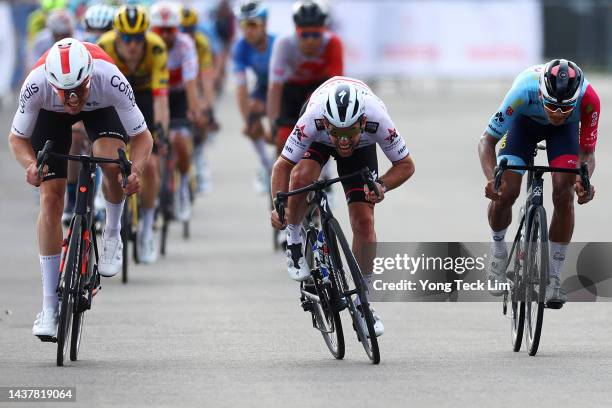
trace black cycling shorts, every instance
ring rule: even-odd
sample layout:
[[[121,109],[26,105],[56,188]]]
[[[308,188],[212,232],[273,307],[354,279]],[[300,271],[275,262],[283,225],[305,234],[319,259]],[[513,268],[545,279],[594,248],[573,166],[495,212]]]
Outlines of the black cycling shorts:
[[[35,154],[42,149],[47,140],[55,141],[53,151],[63,154],[69,154],[72,141],[72,125],[82,120],[88,136],[92,143],[101,138],[107,137],[121,140],[127,144],[128,138],[124,128],[114,107],[108,107],[92,111],[82,112],[76,115],[72,115],[62,112],[54,112],[46,110],[40,110],[33,133],[30,139]],[[67,177],[67,161],[49,157],[47,163],[49,170],[44,180]]]
[[[359,171],[367,166],[373,173],[375,178],[378,172],[377,156],[375,144],[368,145],[354,150],[353,154],[349,157],[342,157],[338,155],[335,148],[314,141],[304,155],[304,159],[316,160],[322,168],[332,155],[335,159],[337,164],[337,170],[340,177],[349,174]],[[368,202],[365,198],[364,183],[360,176],[342,181],[342,183],[347,203],[360,202]]]
[[[148,128],[152,134],[154,140],[152,148],[152,153],[157,154],[158,149],[155,137],[157,136],[153,134],[155,128],[154,113],[153,100],[154,102],[152,90],[141,90],[134,92],[135,98],[136,103],[143,115]]]
[[[178,91],[173,91],[169,92],[170,125],[170,128],[173,129],[184,127],[190,127],[191,125],[187,118],[187,102],[186,93],[183,89]]]

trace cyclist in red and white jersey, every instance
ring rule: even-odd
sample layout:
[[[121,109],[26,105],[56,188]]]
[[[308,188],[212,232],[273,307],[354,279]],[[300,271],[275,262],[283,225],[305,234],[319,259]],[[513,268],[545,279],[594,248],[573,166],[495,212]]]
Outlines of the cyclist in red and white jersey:
[[[295,33],[277,39],[274,44],[270,64],[268,97],[267,102],[267,114],[273,128],[278,129],[276,133],[276,144],[279,155],[300,114],[300,108],[314,90],[325,81],[335,76],[343,75],[343,48],[341,40],[334,34],[326,29],[327,14],[318,3],[308,0],[304,1],[300,0],[293,5],[293,17],[296,28]]]
[[[43,309],[36,319],[33,329],[33,335],[55,337],[57,328],[57,316],[58,302],[56,290],[59,276],[62,239],[61,219],[66,186],[67,164],[64,160],[49,159],[42,178],[37,175],[36,152],[41,150],[47,140],[54,140],[54,152],[65,154],[69,152],[71,144],[71,126],[82,120],[93,147],[93,155],[101,157],[116,158],[118,148],[125,148],[129,139],[131,147],[132,170],[126,188],[122,188],[119,166],[113,165],[101,165],[104,176],[103,189],[106,202],[106,227],[103,235],[99,266],[100,276],[111,277],[118,273],[122,265],[122,245],[120,237],[120,222],[125,194],[133,194],[139,190],[141,171],[150,154],[152,139],[143,116],[135,102],[134,94],[127,80],[104,51],[96,45],[68,38],[57,42],[39,61],[27,77],[21,89],[18,108],[13,120],[9,141],[12,153],[25,170],[26,182],[40,188],[40,207],[37,230],[43,289]]]
[[[176,218],[181,221],[186,221],[190,218],[191,210],[191,204],[189,194],[189,173],[192,157],[192,124],[202,129],[206,125],[203,106],[199,97],[198,87],[199,63],[195,43],[189,35],[179,31],[181,20],[181,4],[162,1],[154,4],[150,9],[152,30],[162,38],[166,44],[168,52],[170,124],[170,136],[177,169],[180,174],[180,181],[177,197]]]

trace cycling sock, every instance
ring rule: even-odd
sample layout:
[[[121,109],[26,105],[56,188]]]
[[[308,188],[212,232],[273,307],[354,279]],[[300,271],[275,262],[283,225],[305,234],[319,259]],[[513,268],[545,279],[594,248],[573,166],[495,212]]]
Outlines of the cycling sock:
[[[118,238],[120,234],[121,224],[121,217],[123,209],[124,204],[124,200],[117,204],[108,202],[105,198],[106,216],[106,224],[104,234],[104,238]]]
[[[559,278],[565,259],[568,244],[562,243],[558,243],[550,241],[549,244],[550,276]]]
[[[264,140],[260,138],[260,139],[253,140],[253,144],[262,164],[266,171],[270,174],[272,169],[272,164],[266,150],[266,144]]]
[[[287,245],[302,244],[301,229],[301,225],[297,224],[289,224],[286,229],[287,233]]]
[[[507,228],[499,231],[495,231],[491,230],[492,234],[493,242],[492,244],[493,254],[498,257],[505,257],[507,253],[507,249],[505,241],[505,237]]]
[[[65,211],[68,212],[73,212],[76,202],[76,197],[77,183],[75,182],[71,182],[67,183],[67,188],[66,190],[67,194],[67,198],[65,207]]]
[[[182,174],[180,178],[180,191],[181,197],[180,195],[181,200],[188,200],[189,196],[189,178],[188,174]]]
[[[153,227],[155,212],[155,208],[142,208],[142,230],[141,237],[145,242],[151,239],[153,234]]]
[[[51,309],[57,311],[58,305],[57,288],[60,270],[60,264],[61,254],[55,255],[40,255],[39,257],[41,268],[41,274],[43,290],[43,309]]]

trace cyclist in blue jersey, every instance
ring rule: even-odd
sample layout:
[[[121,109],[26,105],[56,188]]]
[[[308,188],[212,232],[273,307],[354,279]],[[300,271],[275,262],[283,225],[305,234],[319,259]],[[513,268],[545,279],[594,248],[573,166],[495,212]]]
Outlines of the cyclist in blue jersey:
[[[512,219],[512,206],[519,195],[523,171],[508,171],[504,173],[499,192],[494,191],[494,167],[501,159],[506,158],[511,165],[525,165],[529,163],[539,141],[546,140],[548,160],[552,167],[577,168],[580,162],[587,162],[591,176],[595,166],[595,150],[600,109],[600,100],[592,85],[585,79],[582,70],[574,63],[561,58],[544,64],[531,67],[519,74],[498,110],[492,117],[479,143],[479,155],[482,169],[487,181],[484,195],[489,198],[488,217],[493,239],[488,277],[491,282],[506,282],[504,266],[507,258],[507,249],[504,241],[506,230]],[[552,197],[554,208],[549,230],[550,254],[550,282],[546,291],[546,302],[561,305],[565,302],[565,294],[561,291],[560,274],[565,258],[567,244],[571,241],[574,225],[574,192],[578,195],[578,204],[585,204],[593,198],[595,190],[585,191],[575,174],[552,173],[553,190]],[[492,291],[492,295],[502,295],[502,291]],[[499,150],[496,157],[495,147],[499,142]]]
[[[246,1],[240,5],[238,17],[243,36],[235,45],[233,52],[234,74],[238,84],[237,91],[237,100],[244,123],[243,133],[251,139],[266,174],[271,174],[272,162],[266,150],[266,132],[263,125],[262,119],[265,115],[266,99],[268,83],[268,74],[271,52],[275,37],[267,33],[266,27],[267,15],[267,6],[258,1]],[[250,94],[247,87],[247,79],[246,75],[247,69],[252,70],[256,77],[256,83]]]

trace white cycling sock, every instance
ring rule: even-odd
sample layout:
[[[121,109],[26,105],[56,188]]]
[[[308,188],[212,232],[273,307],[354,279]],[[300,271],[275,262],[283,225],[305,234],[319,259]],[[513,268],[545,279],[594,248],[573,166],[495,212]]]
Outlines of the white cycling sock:
[[[143,241],[147,241],[151,239],[153,234],[153,228],[155,212],[155,208],[144,208],[140,211],[142,211],[142,219],[143,217],[142,228],[141,236]]]
[[[43,309],[51,309],[57,311],[58,309],[57,285],[59,280],[61,254],[51,255],[47,256],[41,255],[39,256],[41,268],[41,274],[43,290]]]
[[[550,276],[560,278],[560,273],[564,264],[568,244],[549,241],[549,249],[550,271]]]
[[[297,224],[289,224],[286,229],[287,235],[287,245],[302,244],[301,229],[301,225]]]
[[[124,200],[117,204],[108,202],[105,198],[106,218],[106,224],[104,234],[104,238],[117,238],[120,236],[121,222],[121,217],[123,209],[124,204]]]
[[[270,159],[266,150],[266,144],[264,140],[260,138],[260,139],[253,140],[253,145],[260,159],[261,163],[269,175],[272,169],[272,163]]]
[[[180,177],[180,188],[181,200],[185,200],[189,198],[189,175],[187,174],[182,174]]]
[[[492,234],[493,241],[492,246],[493,254],[497,257],[505,257],[507,254],[507,249],[505,241],[505,237],[507,228],[499,231],[495,231],[491,230]]]

